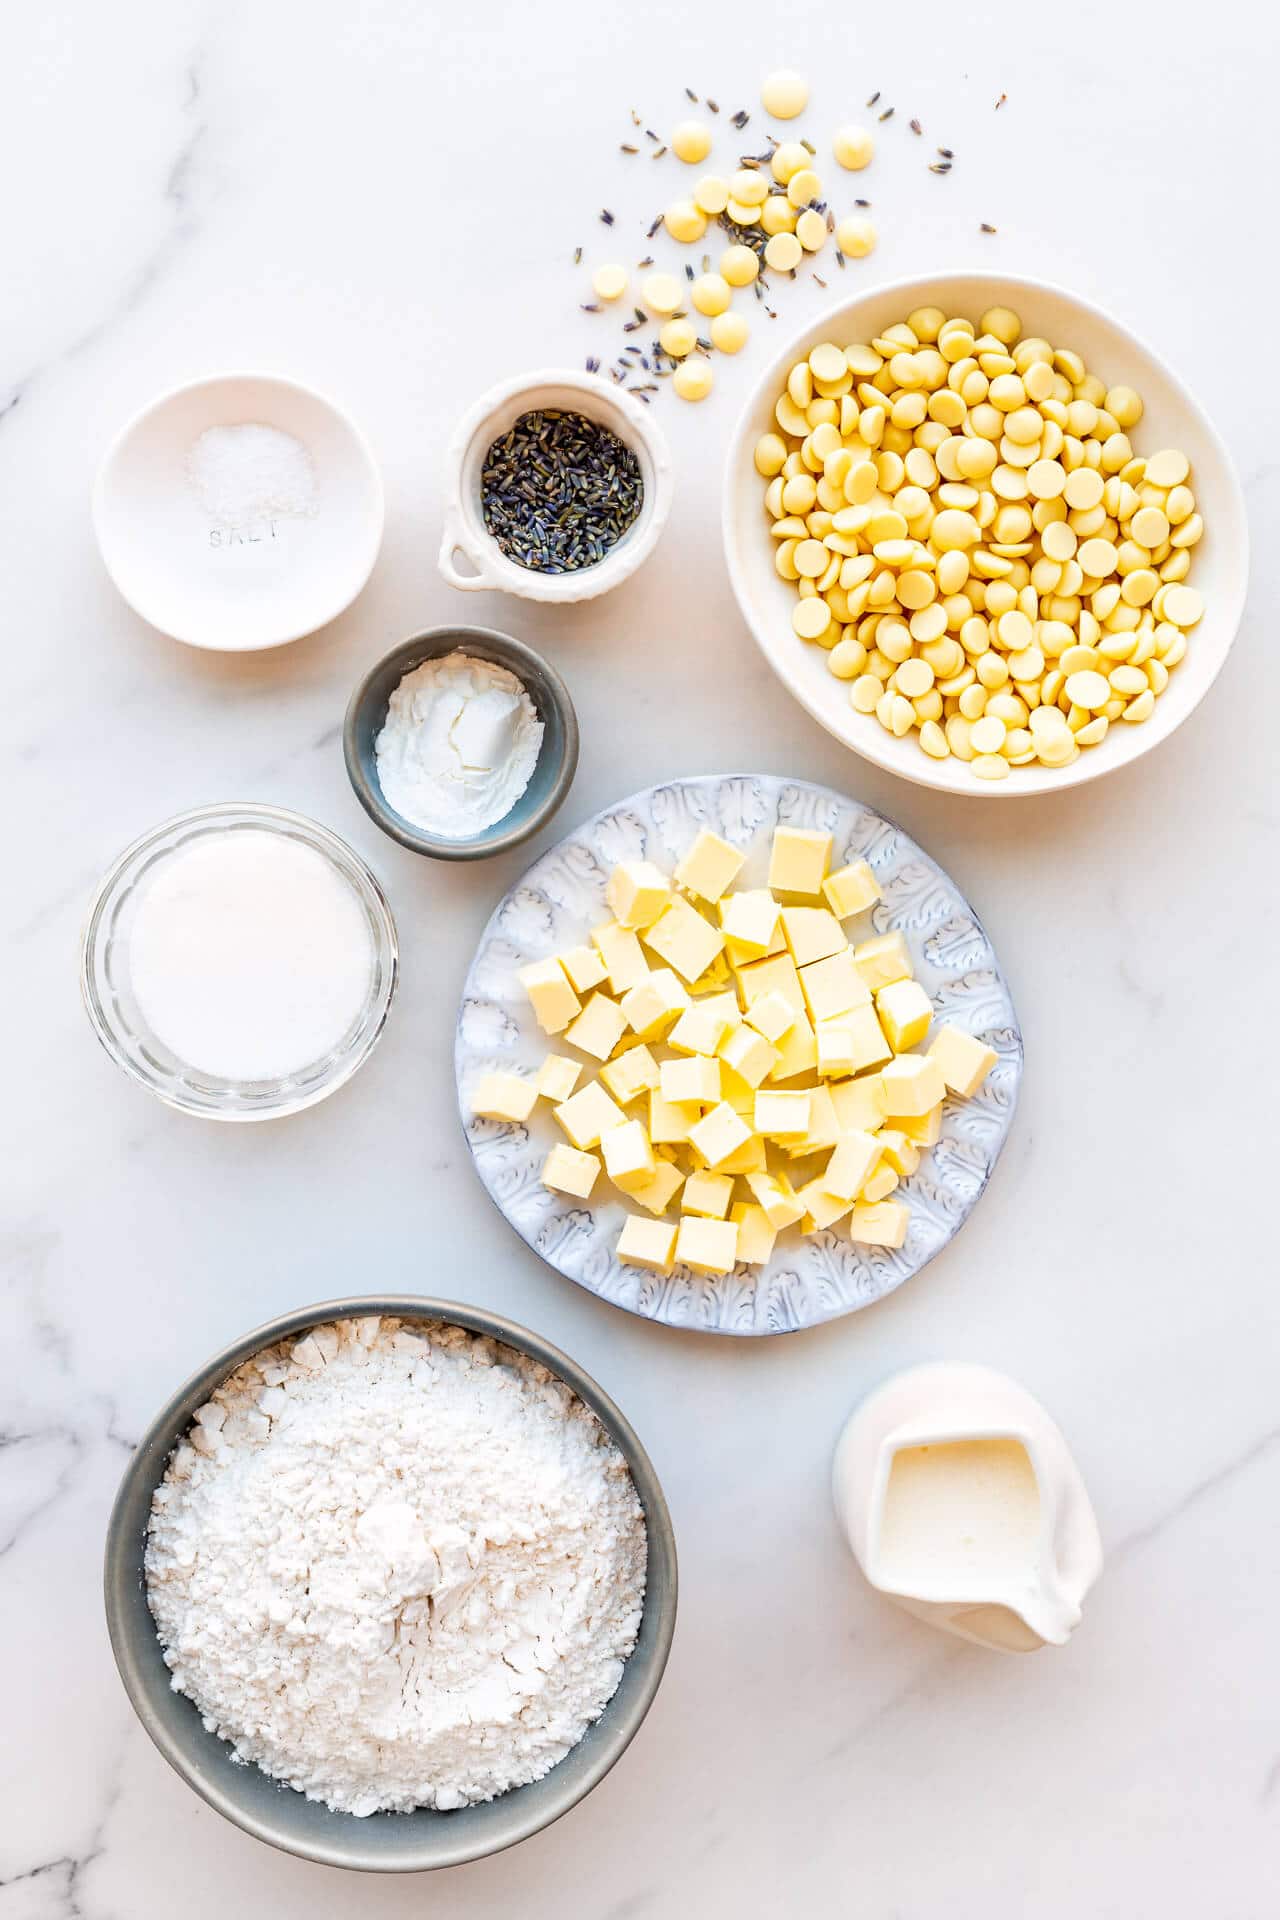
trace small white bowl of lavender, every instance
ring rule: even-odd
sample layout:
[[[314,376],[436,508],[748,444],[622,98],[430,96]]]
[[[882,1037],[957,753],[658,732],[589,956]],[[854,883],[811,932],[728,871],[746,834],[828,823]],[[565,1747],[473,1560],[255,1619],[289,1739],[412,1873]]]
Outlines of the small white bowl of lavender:
[[[670,514],[673,472],[665,437],[641,402],[595,374],[543,369],[489,390],[461,420],[448,452],[449,497],[438,564],[445,579],[459,590],[499,589],[536,601],[567,603],[597,598],[631,576],[653,550]]]

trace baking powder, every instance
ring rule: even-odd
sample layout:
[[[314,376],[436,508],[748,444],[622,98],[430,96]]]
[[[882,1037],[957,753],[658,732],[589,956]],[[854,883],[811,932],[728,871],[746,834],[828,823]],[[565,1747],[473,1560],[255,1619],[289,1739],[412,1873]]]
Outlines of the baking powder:
[[[505,817],[528,786],[539,756],[544,728],[523,683],[500,665],[456,651],[424,663],[404,676],[390,698],[387,716],[375,744],[378,779],[386,802],[413,825],[444,838],[468,839]]]
[[[194,1700],[208,1728],[232,1744],[236,1756],[334,1809],[360,1815],[419,1807],[458,1808],[542,1777],[582,1738],[615,1691],[639,1630],[645,1581],[647,1531],[626,1462],[584,1403],[537,1362],[455,1327],[364,1317],[320,1327],[244,1362],[198,1412],[154,1496],[145,1561],[149,1601],[175,1689]]]

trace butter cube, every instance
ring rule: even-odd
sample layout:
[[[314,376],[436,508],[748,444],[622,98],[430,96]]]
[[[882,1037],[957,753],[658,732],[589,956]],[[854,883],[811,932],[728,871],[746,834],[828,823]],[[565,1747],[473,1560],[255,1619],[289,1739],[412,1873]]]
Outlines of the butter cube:
[[[845,1077],[853,1073],[857,1064],[852,1031],[838,1021],[818,1022],[815,1030],[817,1045],[817,1066],[819,1074],[836,1077]]]
[[[626,1123],[626,1116],[598,1082],[592,1081],[555,1108],[555,1117],[574,1145],[583,1151],[597,1146],[604,1134]]]
[[[890,1200],[874,1204],[856,1203],[850,1215],[848,1228],[850,1239],[855,1243],[898,1249],[905,1243],[909,1222],[909,1210],[904,1204]]]
[[[744,864],[745,856],[713,832],[705,829],[699,832],[691,848],[675,868],[675,878],[679,884],[712,904],[718,902],[734,880]]]
[[[725,952],[720,952],[704,972],[690,984],[690,991],[696,995],[704,995],[717,992],[727,986],[731,978],[731,972]]]
[[[613,920],[592,931],[591,939],[606,969],[611,990],[615,996],[621,996],[647,979],[649,968],[636,933]]]
[[[880,890],[872,870],[866,860],[858,860],[829,875],[823,882],[823,893],[832,912],[842,920],[864,911],[880,899]]]
[[[737,1228],[735,1223],[685,1215],[679,1225],[676,1247],[676,1261],[696,1273],[706,1275],[724,1275],[731,1272],[736,1262]]]
[[[702,999],[697,1005],[719,1014],[727,1024],[727,1028],[731,1030],[741,1024],[743,1016],[740,1011],[736,992],[731,986]]]
[[[897,1128],[884,1128],[878,1136],[879,1143],[884,1160],[901,1178],[908,1178],[918,1169],[920,1158],[920,1151],[916,1144]]]
[[[870,993],[855,967],[852,951],[847,949],[808,965],[800,970],[800,980],[811,1018],[814,1022],[831,1021],[856,1008],[869,1004]]]
[[[900,979],[912,977],[912,961],[902,932],[894,931],[870,939],[857,945],[853,950],[855,965],[866,986],[873,992]]]
[[[911,1117],[922,1116],[945,1098],[945,1084],[936,1061],[927,1056],[901,1055],[890,1061],[882,1071],[890,1118],[895,1120],[900,1116]]]
[[[777,994],[785,1000],[797,1015],[806,1014],[806,1004],[797,968],[788,953],[754,962],[738,970],[744,1009],[749,1013],[759,999],[767,995]]]
[[[752,1133],[742,1146],[719,1163],[719,1172],[726,1175],[744,1175],[754,1172],[767,1170],[767,1154],[766,1143],[759,1135]],[[749,1123],[751,1115],[744,1113],[741,1117]]]
[[[581,1065],[569,1058],[552,1053],[546,1056],[535,1079],[539,1097],[558,1104],[568,1099],[577,1086],[582,1070]]]
[[[519,969],[517,977],[528,995],[539,1026],[550,1035],[561,1032],[580,1011],[581,1004],[558,959],[554,957]]]
[[[878,990],[875,996],[875,1006],[884,1033],[895,1053],[903,1053],[924,1040],[933,1018],[933,1006],[925,990],[915,980],[900,980]]]
[[[600,1060],[606,1060],[626,1030],[627,1018],[620,1005],[598,990],[593,993],[580,1014],[565,1031],[565,1040]]]
[[[887,1101],[881,1076],[869,1073],[858,1079],[835,1082],[829,1086],[829,1092],[842,1131],[875,1131],[887,1116]]]
[[[807,1090],[810,1103],[809,1125],[803,1138],[786,1144],[787,1157],[792,1160],[806,1157],[825,1148],[833,1148],[838,1142],[841,1131],[832,1102],[825,1086],[821,1084]]]
[[[763,1172],[746,1174],[746,1183],[774,1231],[781,1231],[800,1220],[804,1212],[804,1208],[790,1184],[784,1177]]]
[[[560,964],[574,988],[580,995],[589,991],[607,978],[607,969],[597,949],[586,945],[580,945],[559,956]]]
[[[600,1171],[600,1161],[595,1154],[580,1151],[563,1143],[557,1143],[552,1148],[544,1164],[541,1177],[543,1186],[582,1199],[588,1198]]]
[[[646,1182],[633,1184],[628,1190],[628,1198],[655,1215],[664,1214],[684,1182],[684,1175],[668,1161],[655,1157],[654,1172]]]
[[[860,1072],[881,1066],[892,1058],[892,1049],[882,1029],[874,1005],[865,1005],[842,1017],[842,1022],[849,1028],[853,1044],[855,1069]]]
[[[639,931],[651,926],[665,910],[671,899],[671,884],[667,876],[650,861],[623,862],[612,870],[606,888],[606,901],[621,926]]]
[[[695,981],[704,974],[723,949],[724,936],[684,899],[674,899],[655,924],[645,931],[645,942],[687,982]]]
[[[600,1080],[619,1104],[626,1105],[659,1084],[659,1071],[658,1064],[647,1046],[640,1044],[630,1048],[600,1068]]]
[[[673,1269],[677,1232],[676,1226],[657,1219],[649,1219],[636,1215],[627,1215],[615,1251],[619,1262],[669,1274]]]
[[[938,1143],[941,1133],[942,1106],[937,1104],[921,1116],[894,1116],[894,1129],[902,1133],[909,1142],[921,1148],[930,1147]]]
[[[689,1128],[689,1140],[711,1168],[718,1168],[722,1162],[735,1154],[750,1141],[753,1130],[728,1102],[721,1102]]]
[[[880,1161],[882,1152],[881,1140],[870,1132],[850,1131],[843,1135],[834,1150],[822,1177],[826,1187],[833,1195],[852,1203]]]
[[[965,1098],[972,1097],[979,1090],[998,1058],[994,1050],[963,1030],[949,1025],[941,1025],[928,1050],[928,1057],[934,1059],[950,1092]]]
[[[513,1123],[525,1122],[532,1112],[538,1097],[538,1082],[508,1071],[494,1071],[484,1075],[477,1085],[471,1099],[472,1112],[476,1116]]]
[[[779,826],[773,835],[768,880],[771,890],[788,893],[818,895],[828,869],[833,836],[821,832]]]
[[[699,1054],[674,1060],[664,1060],[659,1066],[659,1090],[664,1101],[680,1105],[691,1103],[714,1104],[721,1099],[721,1070],[719,1060]]]
[[[778,1060],[769,1076],[770,1084],[785,1081],[814,1070],[817,1060],[816,1035],[804,1015],[799,1015],[778,1044]]]
[[[649,1093],[649,1135],[653,1144],[680,1144],[688,1141],[690,1125],[699,1118],[699,1109],[693,1105],[683,1105],[667,1101],[658,1089]]]
[[[750,1089],[758,1088],[780,1059],[779,1051],[761,1034],[746,1025],[739,1025],[730,1032],[721,1043],[719,1050],[721,1059]]]
[[[787,946],[798,968],[846,950],[848,944],[838,919],[828,909],[820,907],[784,907],[781,911],[781,919]]]
[[[687,1178],[681,1198],[682,1212],[723,1220],[727,1215],[734,1185],[733,1177],[708,1171],[696,1171]]]
[[[606,1172],[613,1183],[625,1191],[634,1184],[644,1185],[655,1171],[655,1160],[649,1136],[639,1120],[631,1120],[604,1133],[601,1144]]]
[[[776,1239],[776,1234],[763,1209],[757,1205],[739,1201],[732,1206],[730,1217],[738,1228],[737,1262],[748,1265],[764,1265],[771,1257]]]
[[[760,1091],[756,1095],[754,1120],[756,1132],[768,1138],[781,1141],[793,1141],[803,1138],[808,1131],[811,1109],[809,1092]]]
[[[776,1046],[795,1023],[798,1010],[786,996],[775,990],[767,990],[751,1001],[744,1017],[747,1023]]]
[[[667,1044],[675,1051],[686,1054],[714,1055],[736,1021],[736,1008],[733,1021],[717,999],[699,1002],[682,1013],[667,1036]]]
[[[780,916],[778,904],[768,889],[739,891],[720,902],[721,927],[734,954],[740,958],[762,957],[768,952],[778,930]]]
[[[805,1209],[800,1223],[802,1233],[808,1234],[828,1229],[850,1210],[853,1201],[836,1197],[827,1190],[822,1177],[817,1177],[798,1189],[796,1196]]]
[[[882,1162],[865,1181],[858,1199],[867,1204],[874,1204],[884,1199],[895,1190],[899,1183],[899,1176],[896,1170],[886,1162]]]
[[[691,1003],[685,989],[673,971],[666,967],[646,974],[644,981],[624,992],[620,1004],[628,1025],[643,1039],[658,1038]]]

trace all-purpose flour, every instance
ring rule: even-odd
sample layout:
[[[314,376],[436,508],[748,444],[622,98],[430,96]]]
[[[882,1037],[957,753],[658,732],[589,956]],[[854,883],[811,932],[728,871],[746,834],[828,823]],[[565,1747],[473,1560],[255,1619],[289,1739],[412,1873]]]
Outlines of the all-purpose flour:
[[[456,1808],[541,1777],[580,1740],[614,1693],[639,1629],[647,1559],[644,1517],[624,1459],[586,1406],[541,1366],[493,1342],[444,1326],[365,1318],[338,1322],[261,1353],[235,1371],[201,1410],[154,1495],[145,1563],[149,1600],[173,1683],[238,1755],[332,1808],[360,1815],[425,1806]]]

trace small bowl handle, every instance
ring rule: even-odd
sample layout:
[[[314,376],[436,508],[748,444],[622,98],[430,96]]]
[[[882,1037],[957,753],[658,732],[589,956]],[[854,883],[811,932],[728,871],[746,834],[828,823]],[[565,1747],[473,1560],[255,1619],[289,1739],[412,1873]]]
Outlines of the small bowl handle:
[[[484,555],[476,552],[466,539],[460,517],[453,506],[446,511],[438,562],[439,570],[448,584],[461,591],[471,591],[500,586],[499,579],[489,569]],[[455,555],[461,555],[470,565],[473,571],[465,574],[459,571],[455,563]]]

